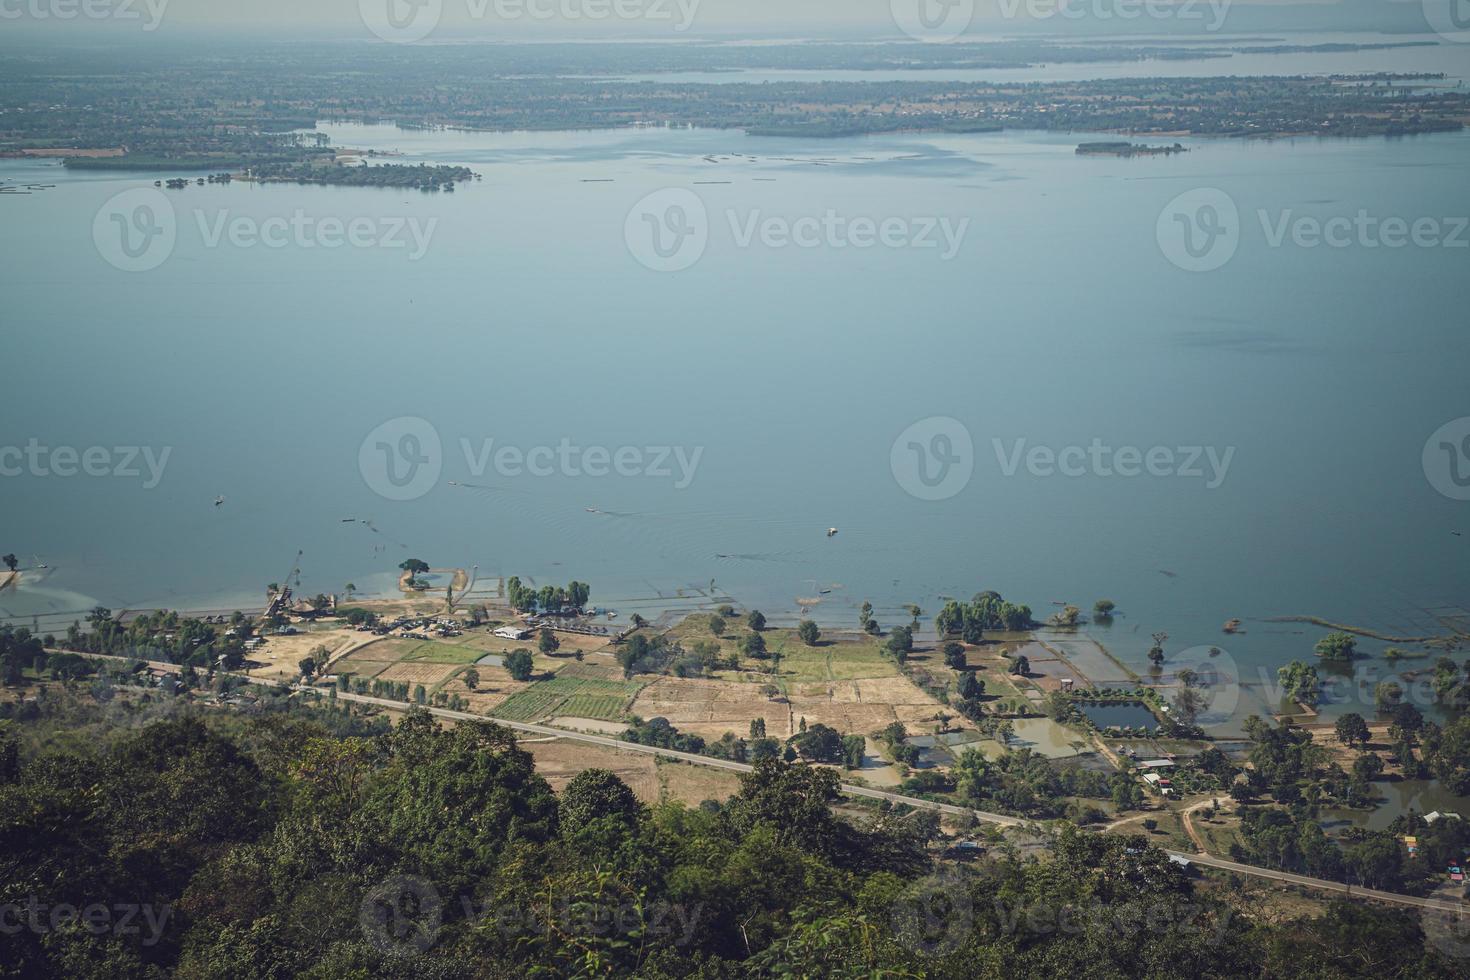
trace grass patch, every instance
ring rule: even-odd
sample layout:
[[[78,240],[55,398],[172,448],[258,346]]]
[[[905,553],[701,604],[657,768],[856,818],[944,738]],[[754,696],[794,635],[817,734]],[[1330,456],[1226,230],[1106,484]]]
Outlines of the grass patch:
[[[625,717],[628,707],[643,685],[636,683],[604,680],[572,676],[560,676],[540,682],[509,697],[490,713],[493,717],[516,721],[528,721],[560,714],[609,721],[619,721]]]
[[[620,721],[625,718],[628,699],[621,696],[586,694],[579,694],[569,697],[559,708],[557,713],[573,717],[609,721]]]
[[[817,647],[810,647],[803,643],[792,630],[772,630],[767,632],[768,647],[774,652],[780,652],[780,682],[785,683],[807,683],[889,677],[899,675],[897,664],[883,653],[882,646],[887,640],[878,637],[842,635],[822,638]]]
[[[400,659],[406,662],[417,662],[450,665],[465,665],[473,663],[485,653],[471,647],[433,641],[417,641],[417,645]]]

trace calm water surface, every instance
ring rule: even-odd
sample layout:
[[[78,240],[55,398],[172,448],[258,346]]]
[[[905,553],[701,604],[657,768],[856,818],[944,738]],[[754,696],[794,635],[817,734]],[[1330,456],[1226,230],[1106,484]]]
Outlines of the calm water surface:
[[[1272,247],[1258,216],[1451,218],[1470,214],[1470,135],[1364,140],[1190,141],[1190,153],[1165,159],[1078,158],[1072,135],[903,135],[806,143],[711,131],[467,134],[330,125],[337,144],[471,166],[484,177],[450,194],[238,183],[172,192],[178,241],[158,269],[134,274],[110,266],[93,243],[94,216],[115,193],[152,185],[154,175],[69,174],[53,163],[0,161],[0,181],[58,183],[55,189],[0,198],[1,355],[8,368],[2,444],[171,447],[165,478],[152,490],[135,479],[23,476],[0,479],[0,548],[52,568],[0,597],[0,616],[61,622],[97,600],[115,607],[257,605],[262,586],[285,576],[302,550],[305,588],[387,590],[403,557],[545,580],[588,579],[603,602],[711,585],[775,616],[795,615],[797,597],[820,597],[819,620],[849,626],[863,598],[896,622],[898,605],[996,589],[1048,615],[1053,603],[1115,598],[1121,614],[1097,639],[1142,674],[1152,631],[1170,632],[1169,649],[1221,644],[1249,683],[1273,679],[1276,664],[1309,655],[1320,630],[1263,620],[1305,613],[1414,636],[1470,605],[1470,504],[1437,493],[1420,464],[1426,440],[1442,423],[1468,415],[1467,248]],[[1110,446],[1235,449],[1225,480],[1006,474],[1014,446],[1088,446],[1095,438]],[[475,474],[474,455],[492,446],[680,447],[703,454],[687,489],[666,478]],[[740,238],[749,223],[827,215],[967,224],[959,249],[779,247]],[[398,218],[435,223],[426,250],[210,244],[220,222],[293,218]],[[644,196],[670,187],[695,192],[709,215],[709,246],[696,265],[675,274],[646,269],[625,242],[627,215]],[[363,480],[358,453],[374,427],[402,415],[427,419],[443,440],[443,475],[425,497],[385,500]],[[1225,191],[1242,215],[1239,251],[1222,269],[1187,273],[1161,251],[1155,228],[1168,202],[1198,187]],[[950,500],[920,501],[895,480],[889,454],[900,432],[933,415],[962,421],[975,445],[973,478]],[[1221,623],[1245,618],[1245,633],[1225,638]]]

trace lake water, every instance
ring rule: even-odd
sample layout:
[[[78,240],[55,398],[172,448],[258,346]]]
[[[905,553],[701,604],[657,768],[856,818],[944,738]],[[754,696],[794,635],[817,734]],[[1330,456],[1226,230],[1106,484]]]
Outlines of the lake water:
[[[1080,710],[1101,730],[1105,731],[1111,727],[1126,728],[1142,728],[1153,729],[1157,727],[1159,721],[1142,703],[1085,703],[1080,706]]]
[[[0,479],[0,549],[51,566],[0,596],[0,615],[55,628],[99,600],[115,608],[255,606],[301,552],[304,589],[390,591],[403,558],[545,581],[589,580],[600,604],[710,587],[790,621],[808,596],[820,622],[852,626],[864,598],[892,625],[908,601],[933,614],[944,597],[994,588],[1048,616],[1055,602],[1118,601],[1118,618],[1089,632],[1141,675],[1152,631],[1168,631],[1170,652],[1220,644],[1248,682],[1274,681],[1275,665],[1309,655],[1320,630],[1263,619],[1305,614],[1407,634],[1433,632],[1470,602],[1470,504],[1437,493],[1420,460],[1432,432],[1469,413],[1468,248],[1272,247],[1269,230],[1282,218],[1470,216],[1470,134],[1367,140],[1190,141],[1187,155],[1133,160],[1077,157],[1078,136],[1029,133],[790,141],[712,131],[468,134],[329,125],[337,144],[471,166],[484,176],[451,194],[236,183],[169,192],[177,241],[151,272],[125,272],[104,259],[109,199],[163,176],[68,173],[48,162],[0,161],[0,181],[60,186],[0,199],[0,357],[9,370],[0,445],[170,449],[163,480],[23,474]],[[1234,449],[1225,477],[1065,475],[1009,464],[1017,448],[1088,446]],[[1221,269],[1185,272],[1159,246],[1160,214],[1177,195],[1203,187],[1224,190],[1242,215],[1239,249]],[[671,188],[693,193],[709,217],[704,255],[684,271],[660,272],[630,213],[645,196]],[[826,216],[966,229],[956,249],[900,247],[781,246],[780,226]],[[223,229],[293,219],[364,219],[387,240],[386,218],[434,225],[426,248],[320,247],[305,233],[274,249]],[[647,449],[637,476],[515,475],[484,467],[486,441],[523,450],[559,446]],[[412,451],[401,429],[368,435],[399,416],[426,419],[442,442],[442,473],[414,500],[363,476],[383,444]],[[910,443],[949,455],[929,417],[958,419],[973,441],[972,476],[954,496],[931,502],[909,466]],[[674,457],[657,467],[658,446],[700,455],[687,488]],[[1221,623],[1245,618],[1243,634],[1222,636]]]

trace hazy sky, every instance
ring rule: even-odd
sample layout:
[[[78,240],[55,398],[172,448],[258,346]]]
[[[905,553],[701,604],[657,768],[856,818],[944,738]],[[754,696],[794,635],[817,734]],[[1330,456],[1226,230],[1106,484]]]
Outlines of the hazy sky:
[[[27,27],[63,28],[124,22],[156,24],[156,28],[222,28],[233,31],[291,35],[327,33],[337,36],[371,38],[368,21],[384,22],[390,10],[393,24],[434,21],[433,35],[526,36],[595,36],[610,33],[688,36],[707,33],[836,34],[851,32],[898,34],[896,25],[926,4],[932,23],[952,23],[961,16],[971,33],[998,34],[1037,30],[1061,34],[1208,33],[1188,28],[1192,23],[1223,22],[1225,32],[1283,29],[1346,30],[1391,26],[1409,30],[1422,23],[1421,0],[1178,0],[1188,17],[1170,13],[1125,17],[1112,14],[1116,4],[1135,9],[1167,0],[0,0],[0,36]],[[1058,15],[1058,5],[1071,8],[1071,16]],[[92,14],[75,14],[77,7],[92,9]]]

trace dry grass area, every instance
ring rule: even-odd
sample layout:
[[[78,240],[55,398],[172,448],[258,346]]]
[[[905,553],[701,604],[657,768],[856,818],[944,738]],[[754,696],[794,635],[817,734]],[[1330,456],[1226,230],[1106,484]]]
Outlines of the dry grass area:
[[[789,706],[766,699],[759,685],[711,679],[661,677],[643,689],[634,701],[631,712],[645,719],[663,717],[680,730],[710,739],[718,739],[727,731],[743,737],[748,734],[750,722],[757,717],[764,718],[769,736],[784,738],[794,733]]]
[[[588,768],[602,768],[613,772],[628,785],[641,800],[651,804],[667,799],[696,805],[705,799],[724,799],[738,790],[738,774],[676,763],[659,763],[654,757],[641,753],[570,741],[523,741],[520,746],[534,756],[537,771],[559,792],[575,775]]]
[[[271,636],[263,646],[249,652],[246,659],[261,666],[251,669],[248,675],[254,679],[264,681],[290,681],[300,678],[299,662],[320,646],[334,654],[360,640],[363,635],[351,629],[311,630],[292,636]]]
[[[796,719],[798,727],[803,717],[809,725],[821,723],[843,733],[871,734],[896,721],[902,722],[911,735],[931,734],[934,720],[943,706],[902,676],[804,685],[793,689],[789,697],[792,716]]]
[[[498,706],[510,696],[528,688],[534,682],[518,682],[513,680],[504,668],[482,665],[474,667],[480,679],[472,692],[466,685],[464,679],[465,668],[459,668],[441,684],[438,690],[450,695],[457,695],[469,701],[471,713],[484,713]]]
[[[809,725],[822,723],[843,733],[868,734],[901,720],[913,735],[933,732],[932,722],[942,706],[902,676],[785,684],[788,704],[766,698],[757,684],[707,679],[660,678],[640,692],[633,705],[632,712],[644,718],[663,717],[680,730],[716,740],[728,731],[744,737],[753,718],[763,718],[770,737],[786,738],[798,732],[803,717]]]
[[[1325,750],[1333,761],[1350,773],[1357,758],[1365,753],[1376,753],[1384,763],[1384,775],[1402,776],[1402,767],[1389,761],[1394,741],[1387,735],[1391,722],[1380,722],[1366,718],[1371,740],[1364,749],[1345,746],[1337,740],[1334,725],[1315,724],[1303,726],[1312,736],[1315,745]]]
[[[681,801],[692,806],[708,799],[724,801],[739,791],[739,775],[733,772],[667,761],[658,763],[657,772],[662,799]]]
[[[414,685],[421,684],[431,688],[444,682],[460,668],[454,665],[414,662],[400,662],[390,666],[377,677],[383,681],[404,682]]]
[[[448,645],[466,647],[483,653],[504,654],[519,648],[537,650],[538,635],[533,635],[525,640],[512,640],[496,636],[489,629],[475,629],[458,636],[441,641]],[[592,653],[607,650],[611,645],[611,637],[593,637],[569,633],[555,633],[560,645],[559,656],[570,658],[577,652]]]

